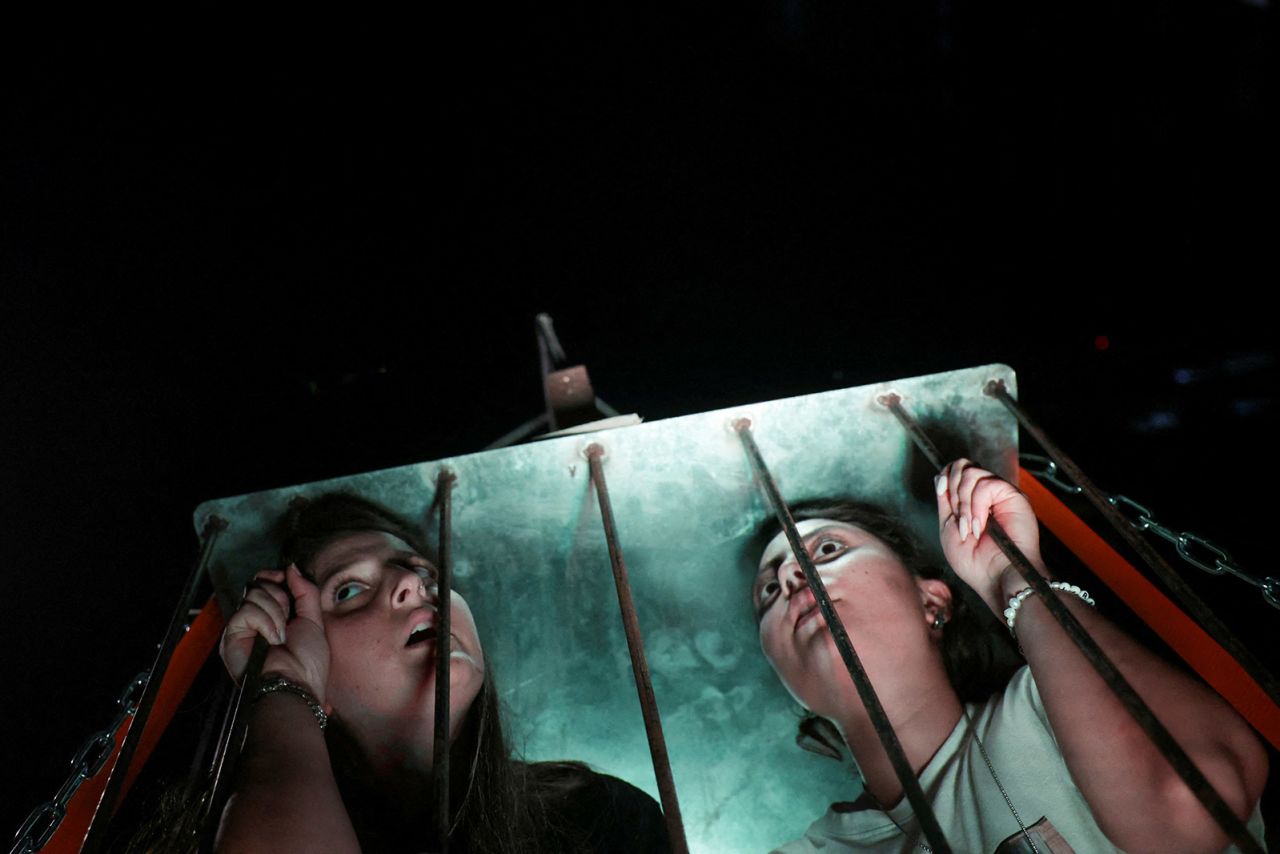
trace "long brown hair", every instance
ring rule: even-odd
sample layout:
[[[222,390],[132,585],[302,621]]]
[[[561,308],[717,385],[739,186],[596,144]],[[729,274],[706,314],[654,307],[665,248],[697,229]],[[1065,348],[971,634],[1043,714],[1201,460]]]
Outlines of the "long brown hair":
[[[450,748],[450,828],[434,827],[430,800],[421,805],[421,826],[392,828],[382,821],[377,782],[339,716],[332,717],[324,735],[339,788],[363,851],[397,850],[411,844],[410,850],[437,850],[441,836],[448,832],[451,850],[464,854],[522,854],[553,849],[568,852],[588,849],[585,829],[572,826],[559,816],[558,804],[592,777],[590,769],[578,762],[523,762],[514,755],[506,736],[495,678],[487,660],[484,681]],[[435,559],[419,529],[384,506],[350,493],[328,493],[311,500],[296,499],[271,532],[278,548],[280,567],[296,562],[306,575],[315,556],[332,540],[356,532],[379,531],[395,535],[428,560]],[[146,819],[111,848],[150,854],[189,854],[196,851],[203,832],[199,822],[210,790],[186,792],[182,786],[162,783]]]
[[[1013,673],[1023,662],[1006,633],[998,631],[994,617],[973,591],[949,570],[945,570],[930,559],[919,538],[900,518],[890,515],[877,505],[847,497],[830,497],[805,500],[789,506],[794,520],[825,519],[853,525],[872,534],[892,549],[910,573],[916,577],[944,580],[952,594],[951,614],[943,630],[941,651],[949,682],[962,702],[981,702],[1005,687]],[[812,752],[839,758],[839,739],[831,725],[815,715],[807,714],[800,720],[797,744]],[[759,528],[750,545],[753,561],[780,529],[771,517]]]
[[[448,833],[452,850],[463,852],[520,852],[540,850],[549,831],[557,833],[557,844],[573,847],[572,828],[551,827],[546,803],[574,788],[591,772],[581,763],[525,763],[516,758],[507,739],[493,670],[486,659],[484,685],[466,715],[450,750],[450,828],[432,827],[430,803],[423,804],[422,844],[435,849],[442,835]],[[308,500],[295,500],[275,531],[280,543],[280,566],[295,563],[308,575],[311,561],[329,542],[354,532],[379,531],[397,536],[428,560],[436,560],[419,528],[383,506],[352,493],[333,492]],[[337,717],[325,732],[340,790],[357,833],[366,851],[393,847],[385,825],[374,818],[378,812],[376,789],[350,735]]]

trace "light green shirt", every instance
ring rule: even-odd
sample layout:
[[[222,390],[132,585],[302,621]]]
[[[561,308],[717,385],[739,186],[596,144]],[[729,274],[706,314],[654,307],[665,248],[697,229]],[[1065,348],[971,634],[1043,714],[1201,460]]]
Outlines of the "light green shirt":
[[[1102,833],[1068,771],[1028,667],[1017,670],[1003,694],[981,705],[968,705],[968,719],[962,718],[920,775],[921,786],[952,849],[959,854],[1031,851],[1001,790],[1001,785],[1042,853],[1070,851],[1089,854],[1120,851]],[[832,809],[812,824],[801,838],[774,850],[783,854],[854,851],[872,854],[901,854],[924,851],[924,839],[909,803],[905,800],[886,812],[872,808],[845,813]],[[1256,807],[1247,827],[1260,843],[1263,839],[1262,817]],[[979,738],[989,757],[994,773],[988,767],[979,748]],[[1052,827],[1037,824],[1045,818]]]

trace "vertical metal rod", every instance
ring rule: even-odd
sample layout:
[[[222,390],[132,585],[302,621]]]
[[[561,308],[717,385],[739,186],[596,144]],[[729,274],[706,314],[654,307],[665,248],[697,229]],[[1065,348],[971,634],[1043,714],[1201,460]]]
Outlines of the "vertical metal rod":
[[[1222,829],[1242,851],[1259,854],[1263,851],[1243,824],[1101,648],[1049,586],[1049,581],[1038,572],[993,516],[984,529],[992,538],[1089,662],[1162,754]],[[920,449],[940,469],[937,449],[912,417],[902,408],[900,399],[889,400],[887,394],[880,399],[906,427]]]
[[[193,797],[201,790],[206,781],[209,764],[211,747],[216,751],[220,749],[221,736],[217,742],[214,741],[215,729],[221,734],[221,730],[218,725],[230,697],[229,682],[219,679],[209,703],[201,728],[201,732],[183,791],[182,803],[190,805]]]
[[[554,408],[546,380],[551,373],[564,364],[566,356],[554,330],[552,318],[547,313],[540,313],[535,317],[536,334],[541,372],[547,426],[552,432],[558,428]]]
[[[605,449],[593,442],[586,450],[592,483],[596,492],[632,666],[671,849],[676,854],[687,854],[688,847],[659,712],[644,649],[643,641],[624,559],[621,549],[601,460]]]
[[[201,534],[202,543],[199,555],[186,579],[154,663],[134,717],[126,734],[116,761],[110,770],[108,780],[93,816],[81,850],[87,854],[95,854],[103,845],[107,828],[115,812],[119,795],[166,670],[178,642],[184,634],[186,622],[195,600],[196,591],[204,575],[219,535],[227,526],[227,521],[212,514],[206,521]]]
[[[941,470],[945,463],[937,446],[911,415],[906,412],[902,405],[900,396],[894,392],[888,392],[877,397],[877,402],[889,409],[899,422],[910,435],[918,448],[936,470]]]
[[[452,490],[456,477],[447,467],[438,474],[435,502],[438,508],[439,548],[440,563],[436,580],[437,600],[435,655],[435,706],[432,774],[433,782],[435,819],[439,834],[439,851],[443,854],[449,851],[450,811],[449,769],[451,607],[452,563]]]
[[[751,434],[749,419],[741,418],[734,422],[733,427],[741,440],[759,482],[795,555],[855,687],[916,816],[928,844],[934,852],[951,852],[950,848],[929,802],[925,796],[915,773],[837,613],[822,581],[798,533],[795,522],[772,477]]]
[[[1280,682],[1261,661],[1256,658],[1182,578],[1129,522],[1084,473],[1045,433],[1027,414],[1010,395],[1002,381],[992,380],[986,384],[985,393],[999,400],[1055,462],[1082,490],[1089,500],[1102,514],[1126,543],[1147,563],[1183,607],[1210,635],[1215,641],[1232,655],[1274,703],[1280,707]]]
[[[210,772],[211,783],[209,796],[203,808],[199,849],[202,853],[212,851],[223,808],[229,795],[240,753],[244,743],[248,712],[247,704],[255,697],[261,684],[262,668],[270,646],[260,634],[255,639],[241,682],[231,697],[221,736]]]

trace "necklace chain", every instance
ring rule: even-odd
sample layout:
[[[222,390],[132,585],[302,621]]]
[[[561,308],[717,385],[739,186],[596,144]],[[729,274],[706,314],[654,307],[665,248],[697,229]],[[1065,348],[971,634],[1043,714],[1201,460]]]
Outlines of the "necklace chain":
[[[965,712],[966,721],[979,748],[980,753],[995,783],[1017,823],[1021,833],[1026,840],[1035,854],[1041,854],[999,778],[982,741],[975,728],[966,707]]]
[[[967,706],[963,710],[968,729],[977,744],[980,753],[991,776],[1016,822],[1022,835],[1030,846],[1033,854],[1041,854],[1002,783],[969,714]],[[932,854],[932,849],[922,841],[917,840],[917,845],[928,854]],[[906,831],[889,815],[891,820],[905,836]]]

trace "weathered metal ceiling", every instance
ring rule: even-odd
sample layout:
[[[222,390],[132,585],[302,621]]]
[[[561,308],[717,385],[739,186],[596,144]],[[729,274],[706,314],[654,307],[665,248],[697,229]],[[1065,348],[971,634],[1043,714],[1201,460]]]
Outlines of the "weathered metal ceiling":
[[[1016,394],[1012,369],[994,365],[743,406],[205,502],[194,512],[197,530],[211,513],[229,521],[210,569],[225,604],[255,570],[275,564],[275,554],[263,534],[294,497],[340,489],[361,493],[411,518],[425,519],[442,466],[456,473],[453,523],[457,589],[471,604],[508,709],[514,743],[530,759],[577,758],[657,795],[596,502],[590,487],[584,448],[594,441],[605,447],[604,469],[630,574],[691,848],[696,851],[759,851],[798,836],[831,800],[853,798],[861,788],[851,768],[801,752],[793,743],[798,711],[761,656],[746,587],[755,558],[745,547],[767,514],[731,420],[750,416],[755,438],[787,501],[840,493],[878,502],[911,518],[928,541],[934,540],[931,480],[902,427],[875,398],[892,389],[947,453],[966,454],[1007,478],[1016,474],[1016,423],[1001,405],[981,392],[988,379],[999,378]]]

